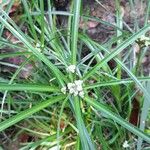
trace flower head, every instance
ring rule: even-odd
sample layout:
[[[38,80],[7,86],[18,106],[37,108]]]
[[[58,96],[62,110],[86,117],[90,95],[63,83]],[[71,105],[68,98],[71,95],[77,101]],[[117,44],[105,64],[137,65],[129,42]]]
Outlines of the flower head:
[[[66,87],[62,87],[61,90],[62,93],[65,94],[66,94]]]
[[[147,48],[150,44],[150,41],[145,41],[145,45]]]
[[[81,91],[80,90],[79,95],[81,98],[84,98],[84,93],[85,92]]]
[[[73,83],[68,83],[67,85],[68,89],[72,88],[76,85]]]
[[[73,83],[68,83],[67,86],[69,90],[70,95],[71,94],[75,93],[75,84]]]
[[[74,94],[72,95],[76,96],[78,95],[83,98],[84,97],[83,86],[82,88],[83,81],[81,80],[75,80],[74,83],[68,83],[67,86],[68,89],[70,94]]]
[[[123,144],[123,148],[127,148],[131,146],[130,145],[129,146],[128,141],[125,141]]]
[[[38,43],[36,43],[36,48],[40,53],[41,51],[41,47],[40,49],[41,45]]]
[[[141,41],[145,41],[149,40],[149,37],[147,37],[144,35],[143,34],[140,38]]]
[[[82,86],[83,82],[82,80],[75,80],[74,82],[76,86],[77,91],[82,91],[83,90]]]
[[[67,70],[67,72],[75,73],[76,67],[75,65],[72,65],[68,66],[66,70]]]
[[[74,90],[74,94],[73,92],[74,96],[76,96],[78,95],[78,91],[76,90]]]
[[[83,83],[83,81],[81,80],[76,80],[73,82],[77,85],[82,85]]]
[[[140,41],[144,41],[144,44],[147,48],[150,44],[150,38],[145,36],[146,35],[142,35],[140,38]]]

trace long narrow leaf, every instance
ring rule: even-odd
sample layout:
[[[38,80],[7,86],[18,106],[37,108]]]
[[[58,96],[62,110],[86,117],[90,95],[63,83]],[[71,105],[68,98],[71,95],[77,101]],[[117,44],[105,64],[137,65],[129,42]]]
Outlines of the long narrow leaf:
[[[150,104],[149,99],[145,96],[143,104],[142,109],[140,120],[140,125],[139,127],[143,132],[145,128],[145,122],[149,113]],[[137,146],[137,150],[141,150],[143,140],[140,136],[138,139]],[[150,81],[147,86],[147,91],[150,92]]]
[[[12,85],[4,83],[0,83],[0,91],[6,91],[4,90],[13,91],[39,91],[43,92],[41,91],[46,92],[58,92],[60,91],[59,88],[53,86],[43,85],[29,84],[10,84]]]
[[[146,142],[150,143],[150,137],[136,127],[129,123],[125,120],[119,116],[115,114],[115,113],[111,111],[103,104],[96,101],[91,98],[85,97],[85,101],[90,105],[94,107],[98,110],[102,112],[108,116],[108,117],[112,119],[119,124],[131,132],[140,137],[144,139],[142,140],[148,141]]]
[[[55,103],[64,99],[64,96],[63,95],[59,95],[61,96],[53,97],[51,99],[40,102],[36,105],[29,109],[27,109],[24,111],[23,111],[16,115],[12,117],[11,118],[4,121],[0,123],[0,131],[2,131],[13,125],[22,120],[27,118],[33,114],[45,108],[46,107],[47,107]]]
[[[92,142],[90,137],[85,126],[81,113],[80,105],[79,100],[79,99],[80,98],[76,97],[73,99],[75,100],[74,104],[75,108],[75,112],[77,124],[79,132],[80,139],[81,141],[82,149],[87,150],[95,150],[95,146],[94,146],[93,142]]]
[[[6,21],[0,16],[0,20],[5,26],[7,28],[21,41],[23,42],[21,43],[25,43],[23,44],[35,54],[33,55],[35,55],[47,65],[53,72],[57,78],[60,84],[63,85],[64,85],[64,83],[62,79],[61,77],[60,79],[60,75],[62,76],[64,80],[67,80],[57,67],[54,66],[56,65],[54,65],[40,52],[29,43],[24,37],[25,36],[23,36],[18,32]],[[7,17],[10,19],[8,16]]]
[[[128,78],[129,79],[115,80],[103,82],[94,83],[91,85],[85,86],[84,89],[90,89],[98,87],[110,86],[114,85],[125,84],[123,85],[129,84],[135,82],[133,80]],[[150,81],[150,77],[141,77],[137,78],[139,80],[137,81],[143,82]]]
[[[106,63],[116,56],[122,51],[136,40],[142,35],[145,34],[149,29],[150,31],[150,25],[148,25],[146,26],[140,30],[138,30],[140,31],[134,34],[129,38],[126,40],[116,48],[114,49],[112,53],[108,54],[105,58],[100,61],[102,62],[100,62],[93,67],[88,73],[84,75],[83,79],[85,80],[90,77],[101,67]]]
[[[74,14],[72,24],[72,33],[71,37],[72,35],[71,41],[72,39],[71,43],[72,42],[71,46],[72,52],[72,64],[76,64],[77,49],[77,45],[78,35],[79,21],[80,14],[81,0],[77,0],[75,1],[74,2]]]

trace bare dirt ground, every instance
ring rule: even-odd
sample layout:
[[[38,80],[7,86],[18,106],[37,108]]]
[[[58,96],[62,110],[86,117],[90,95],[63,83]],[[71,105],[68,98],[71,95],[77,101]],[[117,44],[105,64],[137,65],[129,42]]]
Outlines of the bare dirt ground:
[[[115,6],[115,1],[105,0],[98,1],[101,3],[93,2],[93,0],[84,0],[83,3],[83,9],[84,15],[88,15],[92,17],[100,18],[103,21],[105,21],[111,24],[116,25],[116,10],[117,6]],[[137,0],[132,8],[128,1],[124,0],[122,0],[121,3],[120,11],[122,16],[123,16],[123,29],[130,32],[130,29],[134,31],[135,25],[136,23],[135,21],[136,19],[140,29],[144,24],[144,16],[146,12],[146,1],[141,1]],[[96,41],[103,43],[107,42],[111,37],[112,35],[116,34],[116,30],[115,32],[112,27],[104,25],[105,24],[94,22],[95,21],[90,21],[84,22],[81,18],[80,24],[80,28],[83,29],[87,28],[87,32],[91,38],[92,38]],[[150,50],[149,47],[145,55],[145,56],[142,61],[143,65],[142,68],[144,72],[144,74],[149,75],[150,71]],[[137,45],[137,49],[136,52],[138,58],[139,51],[140,51]]]

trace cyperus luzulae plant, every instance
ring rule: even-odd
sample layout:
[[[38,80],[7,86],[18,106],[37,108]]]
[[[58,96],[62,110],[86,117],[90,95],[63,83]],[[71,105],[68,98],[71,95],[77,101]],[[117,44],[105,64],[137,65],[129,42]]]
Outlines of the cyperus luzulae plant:
[[[100,44],[89,38],[86,34],[79,30],[79,26],[80,18],[87,19],[94,19],[81,14],[82,4],[81,0],[72,1],[70,12],[58,12],[53,10],[50,0],[48,3],[48,10],[45,15],[43,1],[40,0],[40,4],[31,2],[31,8],[26,0],[22,0],[25,13],[22,17],[22,22],[28,29],[28,34],[23,33],[20,26],[16,25],[14,21],[9,17],[7,12],[2,9],[0,17],[1,33],[7,28],[19,42],[13,43],[1,36],[0,43],[1,48],[8,47],[17,50],[10,53],[1,54],[0,58],[16,57],[21,55],[25,60],[21,65],[17,67],[16,72],[6,80],[2,77],[0,85],[0,90],[3,94],[1,105],[1,116],[0,131],[4,131],[13,125],[40,137],[39,141],[32,142],[22,147],[25,149],[36,148],[44,145],[45,141],[48,147],[66,148],[64,144],[71,146],[76,149],[91,150],[97,149],[101,145],[102,149],[110,149],[110,145],[113,144],[114,148],[123,145],[125,148],[129,146],[125,138],[132,139],[138,137],[150,144],[150,137],[143,131],[129,122],[129,117],[131,109],[131,101],[137,91],[132,90],[134,84],[143,92],[145,97],[150,104],[149,94],[143,84],[150,79],[149,77],[135,76],[132,70],[128,68],[118,55],[123,52],[124,49],[128,48],[146,33],[150,28],[149,23],[134,33],[130,33],[128,37],[124,40],[120,40],[117,44],[116,48],[109,50],[109,44]],[[28,63],[32,63],[34,70],[29,78],[22,80],[18,77],[19,73]],[[61,29],[57,28],[56,19],[56,14],[68,16],[68,24],[67,28]],[[121,32],[121,35],[126,34],[119,26],[112,25],[103,21],[104,24],[112,26],[116,30]],[[112,60],[116,61],[117,67],[113,71],[107,63]],[[19,126],[18,122],[25,120],[30,124],[29,128]],[[86,46],[89,51],[85,56],[84,54],[82,45]],[[128,76],[128,78],[123,78],[119,75],[120,71]],[[61,129],[62,117],[67,123]],[[19,108],[16,108],[17,104],[16,101],[17,93],[19,98]],[[25,107],[22,105],[26,97],[31,101],[26,101]],[[50,124],[54,126],[52,133],[50,133],[51,128]],[[50,123],[49,121],[52,117],[56,118]],[[35,126],[32,122],[32,118],[36,122]],[[68,140],[68,134],[73,135]],[[96,18],[94,21],[103,22]],[[110,93],[113,94],[108,102]],[[120,138],[121,143],[115,142]],[[33,127],[38,130],[32,131]],[[130,132],[125,134],[126,130]],[[15,114],[10,113],[14,111]],[[124,114],[122,110],[126,112]],[[120,137],[124,134],[124,137]],[[116,76],[117,72],[118,78]]]

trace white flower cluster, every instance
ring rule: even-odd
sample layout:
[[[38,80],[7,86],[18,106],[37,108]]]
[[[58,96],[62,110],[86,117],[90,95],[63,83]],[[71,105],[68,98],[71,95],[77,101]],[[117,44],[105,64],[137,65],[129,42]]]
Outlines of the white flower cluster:
[[[76,67],[75,65],[72,65],[68,66],[66,70],[67,70],[67,72],[75,73]]]
[[[41,52],[41,48],[39,47],[41,47],[39,43],[36,43],[36,49],[40,52]]]
[[[123,148],[127,148],[131,146],[130,145],[129,146],[128,141],[124,141],[123,146]]]
[[[67,86],[68,87],[63,87],[61,90],[62,93],[66,94],[68,88],[70,94],[73,94],[75,96],[79,95],[82,99],[84,96],[83,86],[82,88],[83,81],[81,80],[76,80],[72,83],[68,83]]]
[[[150,38],[145,36],[146,35],[142,35],[140,38],[140,41],[144,41],[145,42],[145,46],[148,47],[150,44]]]

